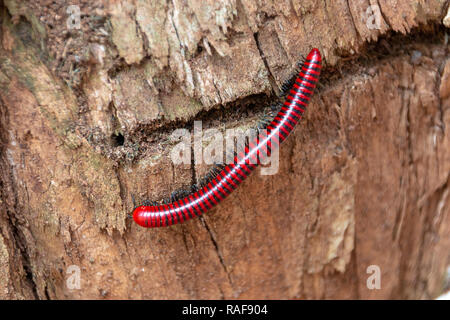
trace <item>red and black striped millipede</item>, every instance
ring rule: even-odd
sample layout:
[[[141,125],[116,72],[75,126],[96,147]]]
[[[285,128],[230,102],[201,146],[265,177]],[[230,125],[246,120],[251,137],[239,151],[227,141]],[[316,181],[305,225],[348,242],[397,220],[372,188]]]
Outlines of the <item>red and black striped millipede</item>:
[[[245,147],[245,152],[238,154],[234,157],[234,162],[227,165],[220,171],[216,177],[199,190],[177,201],[168,204],[154,205],[142,205],[133,210],[133,220],[142,227],[162,227],[180,223],[201,215],[219,203],[233,191],[256,167],[260,163],[261,157],[270,156],[271,150],[285,140],[301,118],[308,104],[320,75],[322,58],[318,49],[313,49],[307,57],[301,68],[293,86],[286,96],[286,100],[277,114],[267,127],[266,133],[259,135]]]

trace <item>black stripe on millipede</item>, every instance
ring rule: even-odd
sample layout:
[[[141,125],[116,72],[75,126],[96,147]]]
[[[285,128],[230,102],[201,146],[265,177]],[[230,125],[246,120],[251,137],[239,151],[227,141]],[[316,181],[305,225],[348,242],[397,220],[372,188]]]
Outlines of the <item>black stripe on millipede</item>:
[[[299,82],[296,81],[296,84],[300,87],[307,90],[312,91],[313,91],[314,87],[309,87],[304,85],[303,83]],[[299,90],[296,88],[294,88],[294,90]]]
[[[307,97],[307,99],[305,98],[300,97],[301,98],[306,100],[307,101],[303,101],[308,104],[311,98],[311,96],[310,94],[306,92],[301,90],[301,88],[294,88],[293,90],[295,93],[295,97],[299,97],[300,95]]]
[[[321,72],[321,68],[317,68],[310,66],[305,65],[304,67],[310,70],[312,70],[320,73]]]
[[[209,209],[213,207],[213,205],[211,202],[210,204],[210,200],[207,194],[207,193],[204,192],[204,188],[200,190],[199,193],[200,198],[206,206],[206,208],[208,208]]]
[[[232,183],[228,181],[231,180],[234,182],[235,182],[232,177],[229,176],[228,172],[224,170],[223,175],[224,173],[223,177],[224,183],[225,183],[233,190],[235,190],[237,186],[238,185],[236,185]]]
[[[175,222],[175,221],[178,222],[179,218],[176,210],[175,209],[174,205],[172,203],[167,205],[172,216],[172,224],[176,223]],[[171,207],[172,205],[172,209]]]
[[[285,129],[286,130],[290,133],[290,132],[294,129],[286,125],[286,123],[283,123],[282,125]]]
[[[177,223],[185,220],[185,216],[182,207],[179,206],[178,201],[177,199],[176,201],[172,202],[173,209],[175,214],[177,218]]]
[[[289,129],[290,132],[296,124],[291,120],[287,118],[283,117],[285,119],[282,121],[278,119],[274,118],[273,122],[280,123],[278,124],[282,124],[284,125],[283,121],[284,122],[289,122],[289,124],[293,127],[291,128],[288,126],[287,126]]]
[[[226,189],[221,188],[219,188],[219,186],[215,185],[212,186],[216,189],[217,193],[219,193],[223,200],[227,195],[226,192]],[[224,190],[222,191],[221,189],[222,189]],[[224,193],[225,191],[225,195]]]
[[[223,198],[225,198],[227,194],[225,194],[221,191],[222,187],[218,185],[217,179],[216,179],[212,181],[211,184],[217,191],[222,197]],[[226,190],[223,191],[226,192]]]
[[[299,121],[294,118],[299,118],[292,115],[294,115],[291,108],[291,110],[287,111],[281,110],[277,116],[277,117],[274,118],[274,121],[276,121],[279,123],[284,124],[286,123],[293,127],[291,128],[290,129],[292,130],[298,122]],[[282,119],[276,119],[278,117]]]
[[[312,64],[311,63],[318,65],[321,65],[321,61],[317,60],[313,60],[305,59],[305,62]]]
[[[251,174],[251,172],[257,167],[253,164],[245,164],[245,163],[241,165],[240,168],[243,168],[246,173],[247,171],[247,175]]]
[[[204,187],[208,190],[209,194],[210,192],[210,197],[214,198],[215,202],[213,203],[216,204],[220,203],[221,200],[222,202],[223,197],[222,199],[216,195],[216,194],[213,189],[213,187],[210,187],[209,184]]]
[[[229,170],[233,170],[235,175],[239,177],[238,178],[242,181],[247,177],[245,175],[245,177],[240,174],[237,170],[231,169]],[[242,161],[244,160],[239,160]],[[238,167],[237,165],[236,167]]]
[[[231,173],[233,169],[230,169],[229,173],[228,171],[229,175],[228,175],[231,180],[236,184],[236,187],[241,183],[234,177],[232,173]]]
[[[159,216],[159,221],[162,226],[163,224],[164,222],[165,224],[165,220],[168,219],[168,218],[170,214],[170,210],[168,214],[161,214],[164,213],[166,209],[165,209],[164,205],[162,206],[161,207],[161,211],[160,209],[157,216],[156,214],[156,222],[158,222],[158,218]],[[163,218],[163,217],[165,217],[164,221]]]
[[[195,215],[197,216],[201,215],[201,209],[199,205],[197,203],[193,194],[188,195],[189,203],[190,203],[193,209]]]
[[[185,198],[186,202],[186,204],[190,203],[190,207],[192,210],[191,214],[193,214],[193,217],[197,217],[198,216],[198,212],[197,212],[198,210],[196,209],[196,205],[194,205],[194,197],[191,196],[193,195],[189,195],[189,196]]]
[[[171,206],[167,205],[166,205],[168,209],[169,215],[163,215],[168,218],[170,215],[171,220],[171,224],[174,224],[175,222],[175,214],[176,214],[174,210],[169,207]],[[168,220],[167,218],[167,222],[168,224]]]
[[[183,198],[185,199],[181,199],[182,204],[186,207],[186,211],[188,212],[188,215],[190,219],[194,218],[193,214],[189,208],[188,205],[189,202],[188,202],[187,198]]]
[[[196,192],[194,195],[194,197],[198,197],[195,199],[197,200],[199,204],[198,205],[202,212],[202,213],[207,211],[209,208],[203,200],[202,197],[199,192]],[[202,207],[200,204],[201,202],[203,205]]]
[[[229,195],[233,190],[234,189],[229,190],[227,186],[228,186],[225,181],[221,179],[217,184],[219,188],[220,187],[224,191],[226,195]]]
[[[226,175],[223,171],[223,176],[221,173],[220,181],[221,185],[222,185],[224,190],[226,190],[227,194],[228,194],[235,190],[235,187],[226,179],[224,175]]]
[[[289,119],[285,119],[284,121],[279,121],[278,119],[277,123],[279,124],[278,126],[280,127],[281,126],[290,133],[293,129],[294,128],[292,128],[287,125],[286,124],[287,121],[285,121]],[[276,120],[277,119],[274,119],[274,123]]]
[[[160,225],[164,226],[168,225],[168,223],[169,215],[159,215],[160,221]],[[170,211],[169,212],[170,214]]]
[[[301,97],[297,95],[296,95],[293,97],[287,96],[286,100],[287,98],[287,100],[294,101],[294,99],[300,100],[301,101],[305,103],[306,104],[310,103],[309,102],[308,100]]]
[[[292,107],[292,105],[289,107],[285,106],[279,111],[285,113],[289,111],[292,111],[291,114],[292,115],[299,120],[296,121],[298,122],[301,118],[303,113],[306,109],[306,108],[301,110],[304,110],[302,111]]]
[[[157,221],[157,213],[158,215],[160,211],[159,207],[161,206],[158,205],[154,207],[156,211],[157,212],[153,212],[151,216],[150,215],[151,219],[150,224],[152,225],[156,225]]]
[[[246,149],[246,159],[248,159],[241,164],[243,165],[239,165],[237,168],[237,169],[241,169],[242,166],[245,165],[257,164],[258,158],[257,160],[257,155],[254,151],[255,150],[250,150],[247,146]],[[246,173],[245,178],[249,175],[247,174]],[[253,151],[251,153],[250,155],[250,151]],[[245,174],[244,171],[243,173]]]
[[[311,85],[315,85],[317,81],[309,80],[303,77],[304,76],[299,76],[296,82],[299,83],[298,80],[299,79],[304,82],[310,83]]]
[[[318,75],[314,73],[312,73],[309,71],[302,70],[301,72],[305,75],[307,75],[315,78],[316,79],[318,79]],[[310,70],[310,68],[307,69]],[[316,81],[318,80],[314,80]]]
[[[299,89],[295,88],[296,89],[292,90],[296,92],[295,97],[296,98],[308,104],[311,98],[310,95],[303,94],[305,93]]]
[[[235,169],[230,166],[227,166],[225,169],[229,177],[234,182],[235,182],[236,185],[239,185],[240,183],[240,181],[237,181],[239,180],[233,177],[233,172],[234,174]],[[236,166],[238,165],[234,164],[235,167],[238,167]]]
[[[300,108],[305,111],[307,108],[305,105],[299,104],[299,103],[295,101],[291,101],[290,103],[291,105],[293,104],[299,108]]]
[[[302,90],[298,88],[293,87],[295,88],[292,88],[293,91],[301,93],[303,95],[309,97],[307,98],[311,98],[312,94],[308,92],[304,91],[300,91]],[[309,87],[305,87],[303,88],[307,88]]]
[[[247,164],[243,163],[239,164],[241,165],[235,165],[235,167],[239,168],[246,176],[246,177],[253,171],[249,168],[248,168]]]
[[[176,201],[172,203],[175,209],[179,211],[178,212],[177,217],[180,219],[178,219],[181,223],[181,220],[185,221],[187,218],[187,216],[185,212],[186,209],[183,207],[179,205],[179,201]]]
[[[233,179],[229,176],[227,174],[228,179],[224,177],[224,183],[226,183],[229,188],[230,188],[234,191],[237,187],[237,185],[235,185],[235,183]],[[232,184],[229,180],[232,180],[233,182]]]
[[[156,212],[153,212],[153,216],[152,220],[153,220],[155,221],[150,223],[156,225],[157,225],[158,221],[158,217],[162,216],[161,215],[161,206],[156,206],[155,209],[156,207]],[[161,225],[161,218],[159,218],[160,223]]]
[[[208,210],[212,208],[213,206],[213,202],[212,204],[209,198],[205,192],[204,193],[202,188],[202,194],[200,194],[200,196],[203,202]]]
[[[248,176],[252,171],[244,161],[243,163],[240,163],[242,164],[236,166],[237,169],[235,170],[239,170],[243,173],[240,175],[244,175],[246,179]]]
[[[219,202],[221,201],[225,198],[223,196],[216,186],[212,183],[214,182],[211,182],[207,184],[207,188],[213,193],[214,197],[219,199],[218,203]]]
[[[283,141],[287,138],[288,135],[282,130],[281,129],[278,125],[277,127],[278,127],[277,133],[280,139]]]
[[[177,210],[174,204],[174,203],[169,204],[172,206],[171,210],[173,210],[173,213],[176,219],[172,224],[177,223],[180,221],[180,215],[179,217],[180,212],[181,211]]]

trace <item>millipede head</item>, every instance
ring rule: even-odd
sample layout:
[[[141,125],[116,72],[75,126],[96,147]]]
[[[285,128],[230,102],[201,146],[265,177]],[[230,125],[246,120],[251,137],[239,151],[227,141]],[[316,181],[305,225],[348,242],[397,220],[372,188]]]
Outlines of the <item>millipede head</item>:
[[[317,64],[321,64],[322,60],[320,52],[317,48],[313,48],[306,58],[307,59],[303,62],[305,63],[307,61],[312,61],[312,62]]]

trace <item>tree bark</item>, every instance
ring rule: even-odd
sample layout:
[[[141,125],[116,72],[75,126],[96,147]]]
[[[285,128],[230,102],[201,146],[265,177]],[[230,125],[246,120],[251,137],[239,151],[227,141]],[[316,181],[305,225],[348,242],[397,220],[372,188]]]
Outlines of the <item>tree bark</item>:
[[[202,0],[154,0],[74,1],[72,9],[63,1],[34,0],[30,1],[5,0],[1,2],[0,57],[0,299],[84,299],[88,298],[153,299],[328,299],[435,298],[445,287],[445,271],[450,261],[450,201],[449,192],[450,154],[450,67],[446,24],[450,26],[447,0],[296,1]],[[169,153],[175,142],[169,137],[175,128],[191,128],[194,120],[202,119],[204,129],[246,128],[253,125],[265,107],[276,100],[282,83],[291,74],[296,63],[314,46],[321,50],[326,64],[320,87],[299,127],[281,147],[279,172],[266,177],[257,170],[229,198],[201,218],[168,228],[143,230],[126,216],[134,209],[133,197],[138,201],[168,197],[173,190],[194,183],[206,173],[207,165],[173,165]],[[79,289],[68,284],[73,265],[80,269],[81,280]],[[381,270],[381,288],[370,288],[373,267]],[[77,24],[77,6],[81,16]]]

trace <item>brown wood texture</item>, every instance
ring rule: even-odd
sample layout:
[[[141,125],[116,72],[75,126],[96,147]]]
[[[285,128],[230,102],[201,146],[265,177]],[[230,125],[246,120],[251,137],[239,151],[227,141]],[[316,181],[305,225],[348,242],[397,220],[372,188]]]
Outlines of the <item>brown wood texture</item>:
[[[443,290],[446,268],[450,261],[449,177],[450,169],[450,65],[446,24],[450,26],[447,1],[439,0],[327,0],[323,1],[177,0],[71,1],[80,8],[80,29],[70,27],[67,1],[28,0],[0,0],[0,299],[76,299],[80,298],[161,299],[322,299],[433,298]],[[193,119],[202,119],[204,128],[244,128],[255,124],[265,105],[275,101],[280,87],[297,62],[314,46],[323,52],[325,68],[322,84],[301,124],[281,147],[279,172],[267,177],[256,171],[230,197],[202,218],[169,228],[148,230],[136,226],[127,216],[133,208],[132,194],[137,200],[166,198],[175,189],[199,179],[208,167],[203,165],[174,166],[168,154],[175,143],[168,137],[175,128],[191,127]],[[67,285],[67,268],[73,264],[81,270],[81,288],[71,290]],[[367,268],[373,264],[381,268],[381,289],[369,290]],[[368,6],[381,8],[378,28],[368,27]]]

